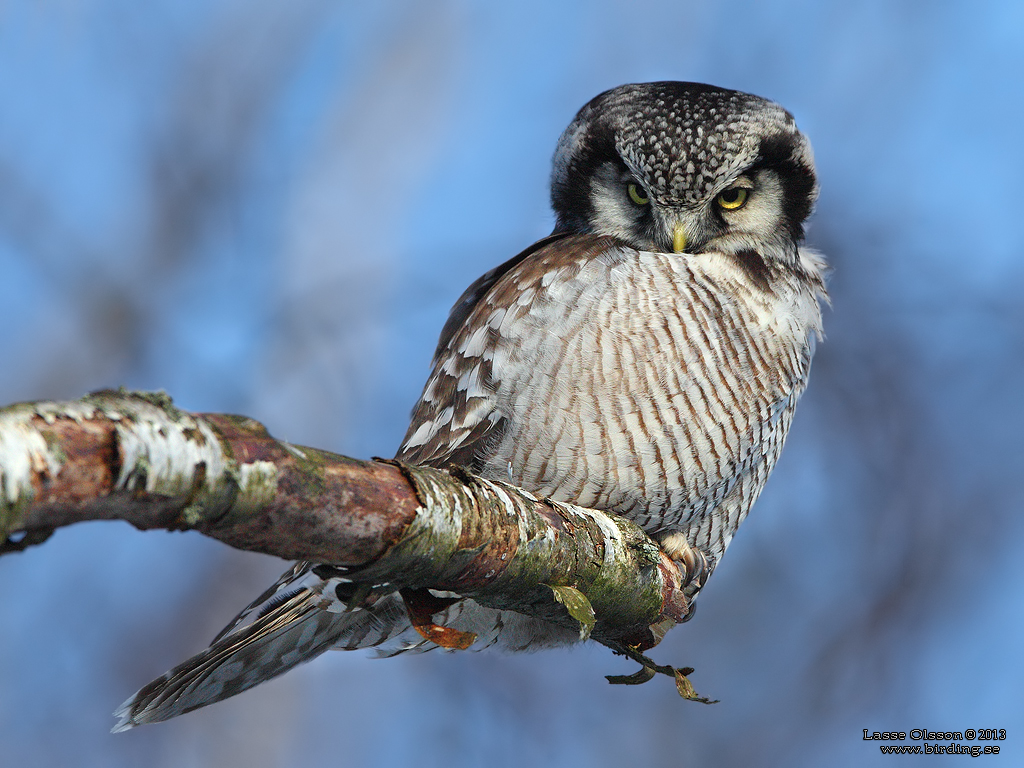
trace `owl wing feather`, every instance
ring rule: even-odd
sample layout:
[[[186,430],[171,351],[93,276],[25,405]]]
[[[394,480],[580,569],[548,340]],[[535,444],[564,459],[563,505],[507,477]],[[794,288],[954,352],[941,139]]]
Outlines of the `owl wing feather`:
[[[539,241],[475,282],[456,303],[442,333],[433,361],[433,370],[413,411],[409,428],[396,457],[400,462],[437,467],[457,464],[479,472],[490,451],[502,438],[509,419],[498,409],[493,364],[494,351],[508,341],[500,338],[499,328],[507,313],[524,311],[521,288],[522,284],[540,284],[542,276],[564,265],[570,267],[622,243],[611,237],[557,232]]]
[[[395,458],[410,464],[440,467],[450,464],[457,464],[478,472],[481,456],[489,445],[500,438],[508,421],[494,407],[490,360],[482,356],[494,344],[495,328],[469,319],[488,305],[488,299],[502,279],[537,255],[567,237],[569,233],[561,232],[543,238],[475,281],[455,303],[442,330],[433,360],[434,369],[412,414],[409,429]],[[471,342],[469,337],[474,333],[484,336]]]
[[[483,298],[504,275],[533,254],[550,244],[568,236],[569,232],[557,232],[537,241],[512,258],[485,273],[467,288],[452,307],[441,332],[434,356],[434,363],[444,354],[452,339],[465,325],[470,315]]]

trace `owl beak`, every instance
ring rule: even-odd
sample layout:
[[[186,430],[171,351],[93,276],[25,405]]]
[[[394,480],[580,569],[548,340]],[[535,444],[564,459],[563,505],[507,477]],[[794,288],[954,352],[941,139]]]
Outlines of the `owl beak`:
[[[685,226],[682,222],[677,222],[673,228],[673,251],[676,253],[680,253],[684,252],[687,244],[687,234]]]

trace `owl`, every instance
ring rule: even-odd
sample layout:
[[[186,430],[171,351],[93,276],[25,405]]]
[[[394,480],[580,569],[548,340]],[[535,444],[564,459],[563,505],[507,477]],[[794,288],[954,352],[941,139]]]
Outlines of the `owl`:
[[[432,369],[396,459],[436,467],[458,464],[485,478],[511,482],[539,496],[616,513],[637,522],[687,569],[689,594],[696,596],[764,486],[778,458],[807,379],[825,297],[823,259],[800,245],[817,190],[811,146],[787,110],[756,96],[696,83],[658,82],[620,86],[600,94],[582,108],[560,138],[553,159],[551,199],[556,219],[553,233],[479,278],[457,301],[441,333]],[[336,566],[299,562],[234,620],[207,649],[142,689],[120,709],[117,730],[166,719],[238,693],[333,648],[375,647],[384,655],[435,647],[412,628],[400,595],[359,592]],[[475,647],[497,645],[515,651],[580,640],[578,633],[527,616],[487,608],[456,595],[434,617],[434,622],[478,635]]]

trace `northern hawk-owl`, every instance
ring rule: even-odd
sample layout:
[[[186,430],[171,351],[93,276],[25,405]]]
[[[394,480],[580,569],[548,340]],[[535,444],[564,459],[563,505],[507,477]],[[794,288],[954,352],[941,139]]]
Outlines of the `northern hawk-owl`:
[[[800,246],[817,190],[811,147],[787,110],[760,97],[701,84],[661,82],[621,86],[602,93],[583,107],[557,142],[550,194],[557,221],[552,234],[476,280],[457,301],[442,331],[429,377],[396,459],[440,468],[455,462],[488,479],[509,481],[540,496],[621,514],[638,523],[689,569],[694,594],[718,562],[776,463],[807,378],[825,295],[822,259]],[[168,718],[235,694],[332,648],[376,647],[386,654],[434,646],[411,628],[402,599],[395,593],[372,596],[344,611],[354,592],[336,567],[298,563],[239,616],[207,649],[141,690],[121,708],[118,729]],[[534,648],[578,639],[578,633],[461,599],[434,616],[437,623],[479,634],[476,647]]]

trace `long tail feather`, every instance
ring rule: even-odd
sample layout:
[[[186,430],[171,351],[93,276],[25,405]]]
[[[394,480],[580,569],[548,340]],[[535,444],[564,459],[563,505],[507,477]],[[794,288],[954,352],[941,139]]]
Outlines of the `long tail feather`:
[[[114,715],[120,719],[112,731],[119,732],[143,723],[161,721],[237,694],[318,655],[330,648],[344,630],[347,616],[328,612],[316,606],[313,594],[306,593],[294,597],[239,631],[228,634],[203,651],[146,686],[123,704]]]
[[[248,607],[216,637],[209,648],[184,662],[140,690],[114,713],[119,719],[112,732],[123,731],[144,723],[161,721],[230,697],[283,673],[333,647],[348,649],[376,646],[402,633],[410,625],[398,594],[371,594],[358,606],[348,607],[353,585],[344,578],[318,575],[311,564],[299,563]]]

